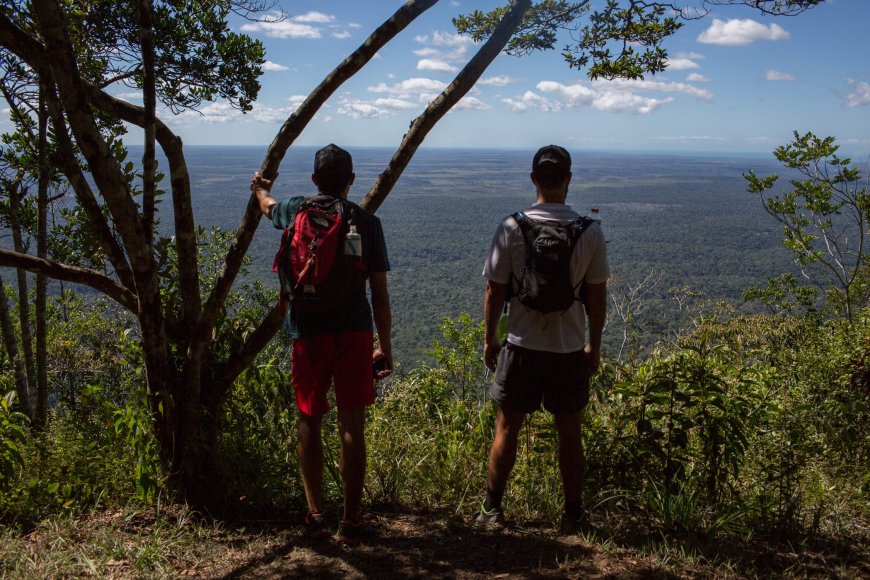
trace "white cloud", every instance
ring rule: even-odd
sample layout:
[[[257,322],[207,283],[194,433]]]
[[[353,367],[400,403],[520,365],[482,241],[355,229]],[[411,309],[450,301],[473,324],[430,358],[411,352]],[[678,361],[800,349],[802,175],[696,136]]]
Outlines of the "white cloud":
[[[668,59],[667,66],[669,70],[683,70],[699,68],[701,67],[698,64],[692,60],[687,58],[677,58],[673,59]]]
[[[430,35],[418,35],[414,37],[415,41],[421,44],[430,44],[437,48],[430,46],[415,50],[414,54],[421,57],[436,57],[440,60],[447,61],[455,61],[464,60],[469,48],[475,44],[470,37],[454,33],[435,31]]]
[[[328,24],[335,21],[335,16],[329,15],[315,11],[311,11],[303,15],[293,16],[288,19],[295,22],[306,23]]]
[[[475,97],[466,95],[455,105],[454,109],[459,110],[486,110],[491,109],[491,106],[487,104]]]
[[[709,78],[699,73],[689,73],[686,78],[686,82],[709,82]]]
[[[709,44],[732,46],[741,46],[750,44],[757,41],[770,41],[785,40],[790,38],[790,34],[780,26],[776,24],[765,25],[750,19],[732,19],[725,21],[718,19],[714,19],[709,28],[696,37],[698,42]]]
[[[304,14],[281,19],[278,14],[261,21],[249,22],[241,26],[241,30],[247,32],[259,32],[273,38],[300,38],[317,39],[322,37],[322,32],[318,25],[327,25],[335,21],[335,16],[315,11],[311,11]]]
[[[414,50],[413,53],[417,56],[423,58],[440,55],[440,51],[434,48],[430,47],[425,47],[420,49]]]
[[[678,59],[703,60],[705,57],[701,54],[693,52],[681,52],[683,51],[675,53],[674,57]]]
[[[306,99],[305,95],[294,95],[288,98],[289,105],[284,107],[272,107],[258,103],[254,103],[252,110],[246,114],[233,107],[228,102],[211,102],[197,111],[187,110],[173,117],[171,123],[186,126],[201,124],[252,123],[276,124],[284,122],[298,107]]]
[[[267,71],[283,71],[290,70],[286,66],[275,63],[267,60],[263,63],[262,68]]]
[[[389,93],[395,96],[404,96],[424,94],[442,91],[447,85],[443,82],[433,79],[418,77],[404,80],[400,82],[389,86],[384,83],[380,83],[372,87],[368,87],[368,92],[379,93]]]
[[[403,99],[391,97],[384,98],[379,98],[374,100],[373,103],[375,106],[387,108],[394,110],[404,110],[416,108],[418,105]]]
[[[674,101],[674,97],[654,98],[635,93],[640,90],[691,94],[701,98],[710,94],[685,83],[671,83],[647,81],[608,81],[596,82],[589,85],[577,83],[566,85],[553,81],[540,81],[536,87],[540,92],[553,94],[557,100],[552,101],[528,91],[521,99],[509,99],[503,100],[510,110],[523,111],[531,107],[536,107],[545,112],[559,111],[562,106],[572,108],[589,107],[606,112],[625,113],[644,115],[651,113],[663,105]]]
[[[358,29],[362,27],[362,25],[358,23],[352,22],[347,25],[349,28]]]
[[[247,32],[263,32],[267,37],[278,38],[303,38],[316,39],[321,38],[321,32],[318,28],[305,24],[296,23],[288,20],[277,22],[272,22],[264,21],[247,23],[241,26],[241,30]]]
[[[650,91],[686,94],[704,100],[711,100],[713,96],[712,92],[705,89],[700,89],[690,84],[686,83],[643,80],[613,79],[615,80],[609,80],[597,81],[592,84],[603,91],[619,91],[623,92],[644,91]]]
[[[341,40],[347,39],[351,37],[351,33],[348,31],[338,31],[336,32],[332,32],[330,37]]]
[[[353,100],[347,100],[341,103],[337,111],[339,113],[356,119],[369,118],[383,118],[388,116],[392,113],[385,108],[380,108],[369,102]]]
[[[498,75],[496,76],[486,77],[478,81],[478,85],[504,86],[516,82],[516,80],[508,76],[502,75]]]
[[[435,59],[430,59],[426,58],[418,61],[416,68],[420,70],[432,72],[444,72],[449,73],[456,72],[458,69],[454,66],[444,61]]]
[[[765,71],[765,79],[769,81],[795,81],[798,79],[796,77],[788,73],[780,71],[770,69]]]
[[[846,79],[846,82],[850,89],[850,92],[844,97],[844,106],[848,108],[853,108],[863,106],[870,104],[870,84],[863,82],[858,82],[851,79]]]
[[[544,112],[559,112],[561,109],[561,104],[557,101],[552,101],[531,91],[526,91],[524,94],[516,99],[506,98],[501,100],[506,105],[509,110],[516,112],[525,112],[531,108],[537,108]]]
[[[122,99],[128,101],[134,100],[139,101],[143,100],[143,96],[141,92],[123,92],[115,95],[116,98]]]

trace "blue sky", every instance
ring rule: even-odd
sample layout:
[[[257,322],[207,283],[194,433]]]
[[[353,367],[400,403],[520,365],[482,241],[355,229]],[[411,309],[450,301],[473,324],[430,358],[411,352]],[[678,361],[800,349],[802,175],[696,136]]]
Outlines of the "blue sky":
[[[499,55],[472,92],[429,134],[425,146],[532,148],[551,141],[576,149],[609,150],[765,152],[789,140],[792,130],[833,136],[853,155],[870,155],[870,0],[832,0],[798,17],[766,17],[748,7],[717,7],[705,18],[689,22],[666,43],[672,63],[667,71],[640,81],[590,82],[582,71],[568,69],[558,50],[520,58]],[[402,2],[379,0],[280,0],[289,19],[273,24],[233,21],[233,27],[265,42],[268,61],[255,111],[242,116],[222,102],[206,104],[199,113],[188,112],[173,118],[166,111],[162,116],[189,144],[268,145],[283,121],[326,74],[361,43],[371,31],[400,6]],[[454,32],[450,17],[476,9],[487,10],[501,3],[493,0],[442,0],[379,52],[378,56],[334,94],[296,143],[303,145],[396,146],[411,121],[471,57],[477,46]],[[135,103],[142,97],[121,87],[114,92]]]

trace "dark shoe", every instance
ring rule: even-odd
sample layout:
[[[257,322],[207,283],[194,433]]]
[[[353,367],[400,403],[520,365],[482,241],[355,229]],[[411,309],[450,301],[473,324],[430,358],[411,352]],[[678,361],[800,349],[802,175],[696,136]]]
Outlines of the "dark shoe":
[[[574,513],[564,512],[562,518],[560,525],[560,535],[576,535],[583,532],[589,531],[591,528],[587,515],[584,510],[579,511]]]
[[[325,539],[331,535],[328,529],[327,529],[325,520],[322,514],[309,512],[306,516],[304,522],[303,536],[310,539],[317,540]]]
[[[366,533],[367,529],[363,520],[362,513],[354,520],[342,519],[339,525],[339,529],[337,539],[338,542],[346,546],[355,546],[359,544]]]
[[[488,510],[482,506],[481,511],[477,512],[473,518],[473,525],[478,528],[490,530],[496,530],[506,528],[506,522],[503,510],[499,506]]]

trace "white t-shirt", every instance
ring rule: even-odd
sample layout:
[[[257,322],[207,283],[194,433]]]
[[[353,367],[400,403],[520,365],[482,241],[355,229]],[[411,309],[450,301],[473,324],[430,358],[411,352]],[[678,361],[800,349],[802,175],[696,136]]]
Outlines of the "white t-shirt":
[[[523,306],[514,295],[510,302],[507,340],[511,343],[528,349],[562,353],[575,352],[583,349],[585,345],[585,315],[582,303],[577,301],[565,312],[542,313]],[[517,281],[522,277],[526,251],[522,233],[516,221],[511,215],[501,222],[495,233],[483,273],[487,279],[500,284],[511,284],[513,289],[517,290]],[[606,244],[600,224],[596,222],[587,228],[575,246],[571,261],[572,283],[576,286],[584,279],[589,284],[605,283],[609,275],[609,269],[606,253]],[[546,203],[534,205],[523,211],[530,219],[556,221],[565,226],[579,216],[567,204]]]

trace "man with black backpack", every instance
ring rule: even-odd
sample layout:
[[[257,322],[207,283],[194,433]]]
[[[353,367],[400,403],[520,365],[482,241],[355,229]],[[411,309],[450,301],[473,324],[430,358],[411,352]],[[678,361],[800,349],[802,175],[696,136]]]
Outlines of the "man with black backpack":
[[[599,222],[578,216],[565,202],[571,177],[571,155],[562,147],[551,145],[540,148],[533,158],[531,180],[536,187],[537,203],[504,219],[496,231],[484,271],[487,282],[484,303],[485,328],[484,363],[495,372],[491,393],[499,408],[489,460],[486,496],[482,509],[475,517],[475,524],[498,528],[505,524],[502,500],[516,458],[518,435],[526,415],[543,407],[554,415],[565,504],[564,521],[568,528],[576,528],[584,516],[581,493],[585,466],[581,438],[582,413],[589,399],[589,380],[599,367],[601,338],[606,308],[606,283],[609,273],[605,242]],[[499,338],[499,321],[507,302],[509,306],[505,343]],[[585,321],[588,315],[589,336],[586,340]]]
[[[280,202],[270,196],[271,182],[255,174],[251,186],[263,212],[284,235],[272,269],[279,273],[282,303],[289,308],[284,324],[292,339],[292,380],[299,414],[297,446],[308,510],[303,533],[314,540],[330,536],[322,510],[322,487],[324,463],[321,429],[323,415],[328,411],[327,392],[334,383],[341,443],[340,470],[343,483],[344,506],[338,532],[339,542],[351,545],[358,543],[363,532],[361,502],[366,462],[364,432],[365,408],[375,401],[374,381],[392,373],[391,314],[387,284],[388,259],[380,219],[346,199],[354,177],[351,154],[332,144],[316,151],[312,179],[320,194],[312,197],[292,197]],[[374,349],[372,320],[378,332],[379,346]],[[371,291],[371,307],[366,294],[366,279]]]

